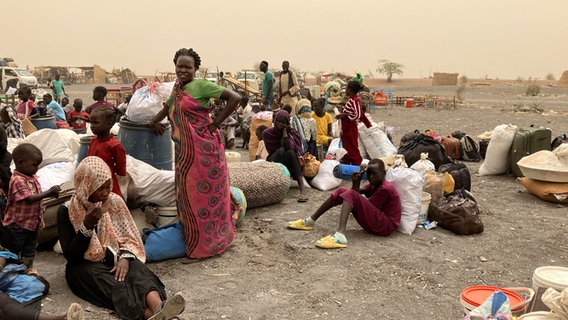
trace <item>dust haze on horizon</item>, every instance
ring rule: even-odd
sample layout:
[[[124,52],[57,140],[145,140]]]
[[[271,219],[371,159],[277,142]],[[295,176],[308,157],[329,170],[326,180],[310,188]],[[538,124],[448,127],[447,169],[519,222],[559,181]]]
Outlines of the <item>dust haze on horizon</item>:
[[[543,79],[550,73],[557,79],[568,67],[565,15],[568,10],[568,0],[533,1],[529,0],[472,1],[452,0],[362,1],[314,0],[187,1],[59,1],[31,1],[24,4],[19,1],[10,4],[10,11],[4,10],[0,25],[3,32],[0,57],[13,57],[20,67],[48,65],[59,66],[88,66],[97,64],[106,69],[129,68],[142,76],[174,70],[172,59],[176,50],[183,47],[193,48],[200,54],[202,61],[201,69],[210,68],[233,72],[246,68],[250,69],[262,60],[267,60],[271,68],[280,69],[282,60],[289,60],[292,67],[311,72],[372,72],[375,77],[385,77],[375,72],[380,58],[403,64],[404,78],[426,77],[435,72],[454,72],[473,78],[487,77],[504,79],[529,78]]]

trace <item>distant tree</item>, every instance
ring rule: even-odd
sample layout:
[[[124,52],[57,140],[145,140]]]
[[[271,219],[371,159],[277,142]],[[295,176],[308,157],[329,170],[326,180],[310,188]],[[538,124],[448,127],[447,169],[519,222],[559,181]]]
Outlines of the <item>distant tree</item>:
[[[534,81],[533,83],[528,85],[526,91],[526,95],[529,96],[536,96],[540,94],[541,87]]]
[[[398,63],[392,62],[386,59],[382,59],[378,61],[379,65],[376,71],[387,76],[387,81],[388,83],[392,82],[392,76],[395,74],[402,76],[403,72],[402,70],[404,67],[403,65]]]
[[[466,75],[462,75],[459,79],[460,79],[460,83],[463,84],[467,83],[468,81],[468,77]]]
[[[551,73],[549,73],[548,75],[547,73],[546,80],[551,81],[555,81],[555,76]]]

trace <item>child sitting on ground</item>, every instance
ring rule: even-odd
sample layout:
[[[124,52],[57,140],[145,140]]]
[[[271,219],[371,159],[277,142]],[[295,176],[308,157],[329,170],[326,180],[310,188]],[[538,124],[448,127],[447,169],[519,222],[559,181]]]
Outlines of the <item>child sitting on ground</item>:
[[[317,247],[328,249],[337,248],[344,248],[348,245],[345,233],[347,221],[351,212],[359,224],[364,230],[374,235],[388,236],[399,227],[401,216],[401,204],[399,195],[394,186],[385,180],[386,173],[383,161],[379,159],[371,159],[366,168],[362,167],[361,171],[352,174],[352,189],[341,187],[334,191],[331,195],[309,218],[288,222],[288,228],[300,230],[313,230],[315,222],[320,216],[335,206],[342,205],[338,228],[334,235],[329,235],[315,242]],[[361,178],[366,169],[369,184],[360,190]]]
[[[25,138],[24,132],[21,121],[17,117],[15,112],[12,107],[0,104],[0,118],[2,122],[8,138],[18,138],[22,139]]]
[[[263,159],[261,160],[266,160],[267,156],[268,158],[268,153],[265,147],[263,139],[263,133],[266,128],[267,130],[267,126],[263,125],[258,126],[255,133],[259,141],[258,148],[256,154],[256,160]]]
[[[121,144],[110,131],[116,120],[119,113],[116,108],[104,108],[96,108],[90,115],[91,130],[96,136],[91,140],[87,156],[96,156],[104,160],[111,170],[113,183],[112,192],[124,198],[121,192],[118,181],[117,175],[122,177],[126,176],[126,154],[125,150]]]
[[[9,186],[9,192],[7,198],[7,206],[6,213],[2,222],[4,227],[6,241],[4,245],[12,252],[20,257],[30,273],[35,272],[32,268],[37,246],[39,229],[44,226],[42,200],[48,197],[59,197],[60,186],[54,186],[46,191],[42,192],[37,176],[35,176],[42,161],[42,153],[34,144],[24,143],[19,145],[14,149],[12,154],[15,165],[15,170],[12,175]]]
[[[107,93],[107,89],[102,86],[98,86],[93,89],[93,94],[92,98],[96,102],[86,108],[85,112],[89,114],[90,114],[95,110],[99,108],[109,108],[113,109],[114,107],[115,106],[111,103],[106,101],[105,100]]]
[[[83,103],[82,99],[78,98],[74,100],[73,107],[74,110],[68,113],[68,121],[74,131],[79,134],[82,134],[86,133],[87,122],[90,122],[90,118],[88,113],[82,111]]]

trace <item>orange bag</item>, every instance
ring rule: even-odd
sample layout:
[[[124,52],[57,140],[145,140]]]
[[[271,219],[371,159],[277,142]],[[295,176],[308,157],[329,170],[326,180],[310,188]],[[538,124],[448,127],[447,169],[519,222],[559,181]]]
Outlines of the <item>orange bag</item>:
[[[320,161],[317,160],[315,156],[312,155],[308,152],[306,152],[303,157],[304,161],[304,168],[303,173],[305,177],[312,178],[316,176],[319,170],[320,165]]]

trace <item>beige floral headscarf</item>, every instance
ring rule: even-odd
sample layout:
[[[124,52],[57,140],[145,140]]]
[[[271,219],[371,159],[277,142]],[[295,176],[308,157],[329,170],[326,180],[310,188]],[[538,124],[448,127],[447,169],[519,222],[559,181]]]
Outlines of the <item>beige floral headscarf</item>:
[[[105,256],[106,248],[111,247],[117,252],[125,250],[135,255],[137,259],[144,263],[146,258],[144,246],[137,228],[129,210],[121,197],[111,192],[107,201],[102,204],[103,214],[91,239],[89,246],[84,255],[85,259],[91,261],[101,261]],[[95,203],[89,202],[88,198],[107,181],[112,178],[110,169],[104,161],[98,157],[91,156],[83,159],[75,172],[74,181],[75,191],[69,206],[69,219],[78,233],[88,211],[95,207]]]

